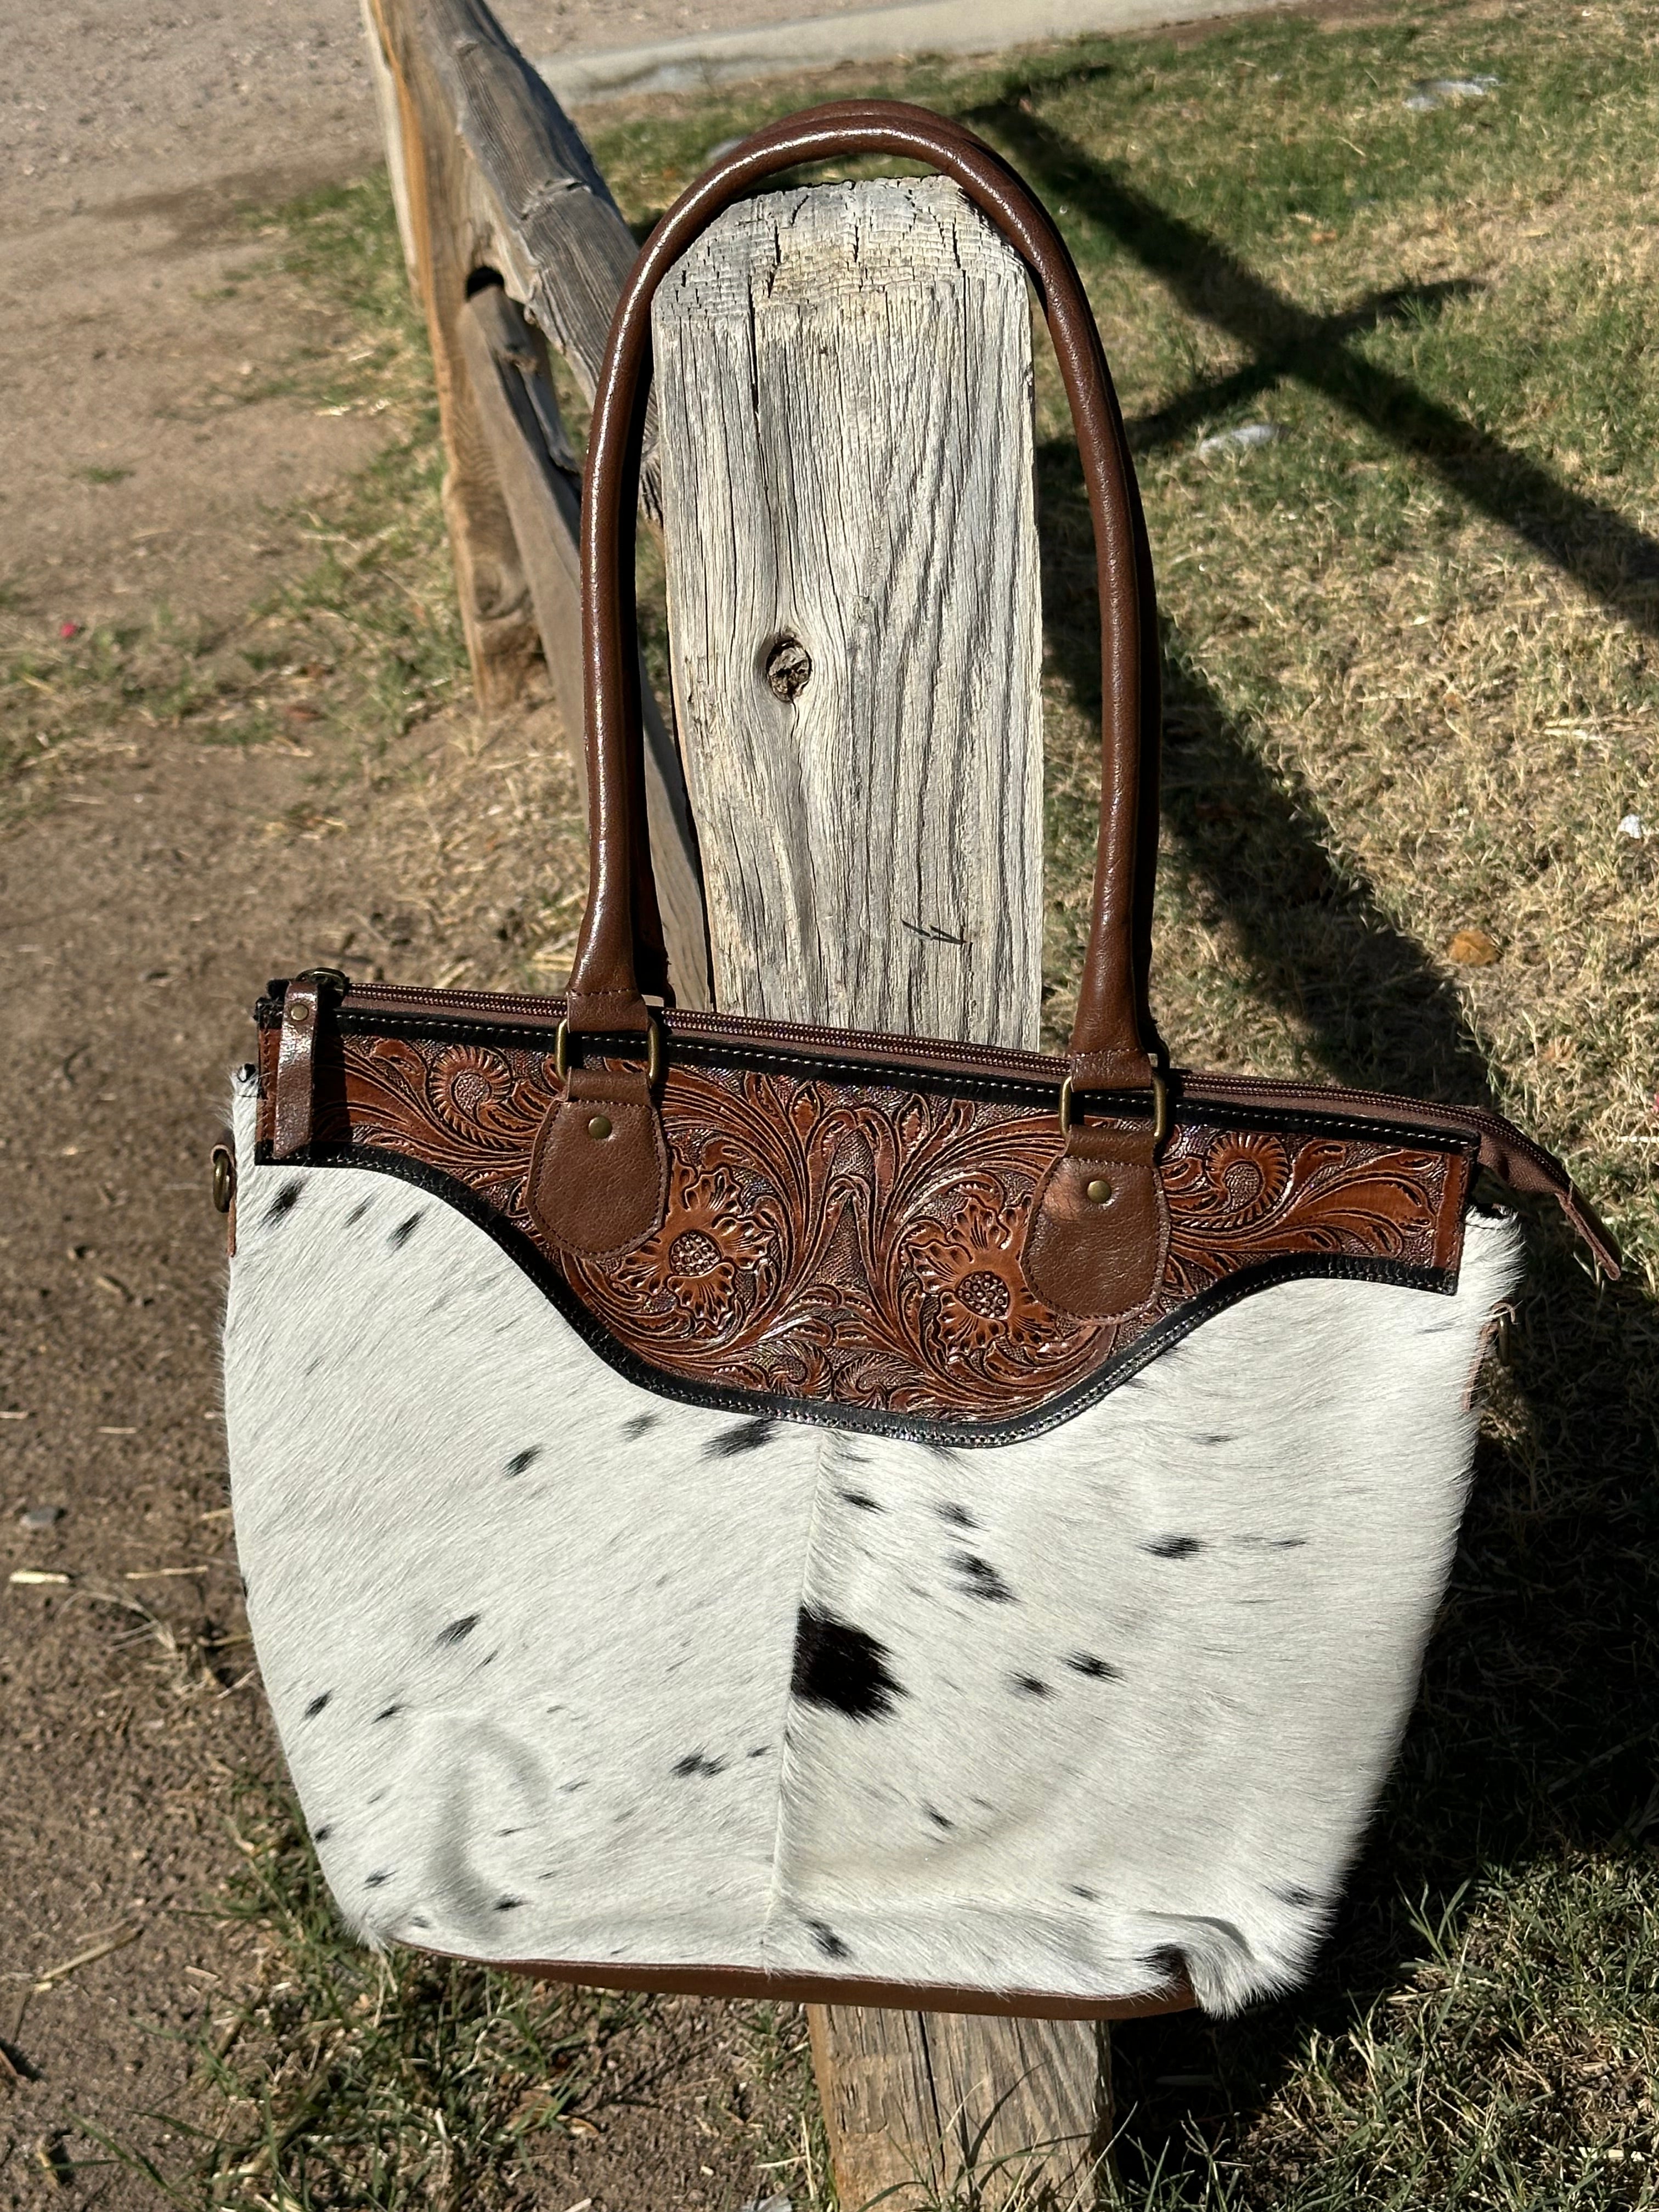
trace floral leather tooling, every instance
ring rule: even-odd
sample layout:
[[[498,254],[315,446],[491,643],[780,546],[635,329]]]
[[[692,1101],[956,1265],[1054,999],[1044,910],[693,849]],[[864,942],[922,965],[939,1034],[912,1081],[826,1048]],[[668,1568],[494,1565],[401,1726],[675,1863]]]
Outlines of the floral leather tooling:
[[[1161,1344],[1228,1295],[1292,1273],[1361,1272],[1440,1290],[1453,1286],[1470,1158],[1467,1139],[1399,1125],[1363,1129],[1338,1113],[1275,1128],[1271,1112],[1193,1104],[1179,1114],[1160,1165],[1172,1227],[1156,1299],[1125,1321],[1060,1313],[1030,1288],[1021,1260],[1036,1188],[1060,1143],[1056,1113],[1036,1083],[987,1077],[982,1097],[945,1090],[929,1072],[817,1066],[776,1049],[746,1055],[764,1065],[711,1065],[671,1050],[660,1103],[671,1164],[665,1218],[646,1241],[614,1261],[584,1260],[549,1244],[525,1202],[532,1146],[561,1088],[547,1045],[359,1032],[344,1027],[332,1104],[319,1103],[318,1139],[389,1167],[405,1161],[461,1188],[551,1268],[608,1340],[665,1377],[717,1392],[959,1426],[1008,1425],[1070,1396],[1148,1338]]]

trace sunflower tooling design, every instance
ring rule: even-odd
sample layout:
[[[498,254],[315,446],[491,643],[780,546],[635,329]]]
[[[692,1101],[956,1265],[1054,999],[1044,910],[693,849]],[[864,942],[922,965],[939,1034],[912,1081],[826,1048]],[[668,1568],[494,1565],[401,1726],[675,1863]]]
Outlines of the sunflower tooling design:
[[[629,1352],[674,1376],[720,1389],[973,1424],[1043,1405],[1224,1280],[1299,1255],[1433,1269],[1463,1171],[1456,1155],[1399,1139],[1233,1127],[1183,1115],[1163,1161],[1171,1216],[1170,1245],[1158,1297],[1125,1322],[1060,1313],[1031,1289],[1021,1259],[1036,1191],[1055,1146],[1054,1115],[1021,1103],[945,1095],[892,1081],[708,1066],[674,1059],[661,1097],[670,1156],[668,1203],[659,1228],[620,1259],[598,1263],[547,1249],[573,1292]],[[343,1098],[325,1130],[360,1153],[404,1154],[463,1184],[532,1243],[539,1235],[525,1201],[532,1145],[559,1086],[550,1053],[536,1048],[349,1035],[343,1039]]]

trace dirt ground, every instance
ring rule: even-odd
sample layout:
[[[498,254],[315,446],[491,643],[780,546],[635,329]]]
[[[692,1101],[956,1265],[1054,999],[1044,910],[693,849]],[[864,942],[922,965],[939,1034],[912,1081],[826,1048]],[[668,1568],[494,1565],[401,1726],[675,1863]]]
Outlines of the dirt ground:
[[[0,1568],[72,1578],[0,1585],[0,2205],[155,2203],[152,2185],[96,2155],[78,2120],[156,2144],[155,2114],[188,2105],[189,2040],[226,2011],[248,1967],[224,1923],[200,1911],[234,1864],[228,1785],[237,1770],[276,1771],[276,1752],[253,1681],[228,1534],[216,1364],[223,1226],[209,1205],[207,1163],[231,1066],[249,1054],[248,1006],[266,977],[340,948],[350,914],[398,902],[398,884],[368,881],[357,840],[280,828],[308,790],[301,750],[221,749],[137,721],[0,847],[0,942],[7,956],[0,1121]],[[240,0],[188,13],[127,0],[26,11],[12,3],[1,116],[0,572],[8,631],[26,640],[167,607],[187,620],[231,615],[313,557],[288,515],[370,458],[380,433],[365,414],[321,415],[295,397],[236,404],[237,383],[305,341],[323,348],[343,335],[255,286],[232,295],[226,280],[260,251],[240,212],[365,170],[378,156],[372,95],[352,0]],[[557,2153],[544,2176],[548,2203],[591,2197],[598,2212],[743,2200],[761,2180],[740,2153],[702,2142],[690,2111],[723,2063],[702,2008],[668,2008],[650,2047],[621,2054],[619,2124]],[[601,1],[501,10],[530,52],[672,33],[704,18],[667,0],[635,9]],[[386,972],[431,975],[435,946],[417,928]],[[745,18],[786,12],[751,0]]]
[[[228,269],[252,251],[236,216],[362,171],[378,157],[378,132],[359,10],[354,0],[232,0],[183,11],[140,0],[86,0],[73,10],[5,1],[6,73],[0,97],[0,171],[7,179],[0,224],[0,362],[8,400],[0,413],[0,568],[55,583],[65,619],[94,620],[137,598],[207,612],[246,602],[277,556],[261,521],[264,509],[303,497],[366,457],[369,425],[274,407],[252,416],[215,397],[258,369],[288,334],[249,327],[241,306],[215,300]],[[721,0],[719,7],[670,0],[502,0],[498,14],[531,57],[830,11],[854,0]],[[118,501],[88,472],[125,470]]]

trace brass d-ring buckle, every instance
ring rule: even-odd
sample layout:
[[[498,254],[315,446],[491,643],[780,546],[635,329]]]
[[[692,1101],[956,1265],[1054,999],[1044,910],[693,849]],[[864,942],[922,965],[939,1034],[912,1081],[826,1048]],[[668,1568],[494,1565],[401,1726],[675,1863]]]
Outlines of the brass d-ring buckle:
[[[1161,1072],[1153,1069],[1151,1079],[1153,1103],[1152,1140],[1154,1147],[1160,1146],[1167,1137],[1170,1124],[1168,1084]],[[1059,1104],[1059,1123],[1062,1138],[1069,1136],[1072,1126],[1074,1085],[1069,1073],[1062,1080]]]
[[[660,1026],[653,1018],[648,1020],[648,1036],[647,1079],[648,1089],[654,1090],[659,1083],[662,1064],[662,1043]],[[555,1058],[556,1073],[561,1085],[567,1081],[568,1072],[568,1018],[561,1019],[556,1035]]]

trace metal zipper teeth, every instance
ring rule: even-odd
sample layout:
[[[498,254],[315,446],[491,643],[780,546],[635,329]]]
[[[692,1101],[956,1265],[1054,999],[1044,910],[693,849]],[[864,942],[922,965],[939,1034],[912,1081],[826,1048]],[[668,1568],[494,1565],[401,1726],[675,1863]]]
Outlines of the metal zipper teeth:
[[[829,1048],[879,1064],[902,1060],[908,1051],[912,1062],[990,1067],[1058,1085],[1066,1073],[1066,1061],[1056,1057],[993,1047],[962,1047],[948,1040],[924,1039],[842,1030],[818,1030],[802,1024],[757,1021],[750,1018],[677,1009],[670,1013],[669,1028],[688,1036],[742,1042],[759,1032],[777,1048],[823,1055]],[[1288,1079],[1226,1075],[1210,1076],[1176,1071],[1194,1102],[1224,1103],[1229,1095],[1240,1094],[1311,1110],[1338,1112],[1366,1106],[1396,1119],[1437,1118],[1473,1135],[1486,1128],[1502,1133],[1541,1165],[1553,1165],[1550,1157],[1503,1118],[1486,1109],[1425,1101],[1380,1091],[1291,1083]],[[379,1007],[443,1014],[467,1011],[504,1021],[528,1018],[544,1024],[550,1021],[556,998],[395,985],[349,986],[345,1000],[368,1015]],[[1328,1095],[1329,1105],[1313,1103]]]
[[[1486,1114],[1484,1109],[1431,1101],[1379,1091],[1294,1083],[1287,1079],[1222,1074],[1194,1074],[1189,1079],[1188,1088],[1195,1085],[1198,1091],[1221,1100],[1235,1093],[1304,1102],[1325,1092],[1350,1104],[1393,1110],[1409,1109],[1429,1117],[1442,1116],[1462,1124],[1471,1124],[1479,1117],[1495,1122],[1499,1117]]]
[[[668,1012],[667,1029],[685,1037],[738,1042],[757,1039],[781,1050],[808,1054],[845,1053],[874,1062],[937,1062],[950,1068],[966,1063],[1022,1075],[1057,1087],[1066,1072],[1063,1060],[1001,1048],[967,1046],[948,1039],[914,1038],[906,1035],[819,1029],[802,1024],[676,1009]],[[557,1000],[519,994],[440,991],[422,987],[351,987],[341,1004],[346,1012],[428,1012],[439,1015],[471,1012],[507,1023],[528,1018],[540,1025],[550,1025]]]
[[[1369,1089],[1334,1092],[1352,1102],[1393,1109],[1411,1108],[1432,1119],[1437,1116],[1474,1134],[1491,1131],[1544,1167],[1554,1170],[1558,1165],[1552,1156],[1503,1115],[1490,1109],[1413,1099]],[[1306,1100],[1316,1087],[1294,1085],[1281,1079],[1218,1075],[1197,1078],[1198,1092],[1222,1097],[1236,1092]]]

